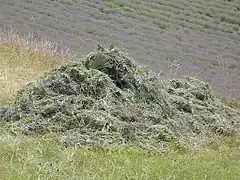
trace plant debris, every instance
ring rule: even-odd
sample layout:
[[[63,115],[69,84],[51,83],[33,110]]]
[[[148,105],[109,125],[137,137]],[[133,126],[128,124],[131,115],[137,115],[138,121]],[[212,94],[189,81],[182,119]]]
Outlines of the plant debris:
[[[131,145],[144,148],[155,147],[160,147],[164,143],[173,141],[182,142],[186,142],[190,144],[201,143],[204,139],[216,134],[228,136],[239,135],[240,125],[240,118],[231,108],[226,106],[218,99],[213,94],[208,84],[197,79],[188,77],[184,79],[174,79],[166,81],[162,81],[159,76],[147,69],[136,64],[122,52],[116,48],[112,47],[108,49],[101,46],[99,46],[97,50],[89,54],[79,62],[66,65],[45,75],[35,82],[31,82],[17,93],[14,109],[2,109],[0,112],[0,118],[5,119],[10,124],[18,130],[27,135],[36,134],[57,133],[59,140],[67,144],[81,146],[112,146]]]

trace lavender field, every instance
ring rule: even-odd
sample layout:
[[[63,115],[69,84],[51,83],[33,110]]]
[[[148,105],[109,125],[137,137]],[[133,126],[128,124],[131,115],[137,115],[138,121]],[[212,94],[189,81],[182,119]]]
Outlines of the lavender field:
[[[0,179],[77,179],[95,179],[134,180],[143,179],[194,179],[233,180],[240,179],[240,20],[240,0],[89,0],[0,0]]]
[[[229,98],[239,98],[240,86],[240,1],[236,0],[229,1],[221,0],[209,1],[187,0],[178,1],[176,0],[167,1],[161,0],[101,0],[103,1],[95,0],[45,0],[41,1],[35,0],[0,0],[0,23],[1,27],[10,27],[15,29],[21,33],[31,32],[44,36],[55,41],[59,41],[70,47],[74,51],[78,53],[80,57],[92,51],[98,43],[112,43],[120,48],[131,56],[138,62],[145,65],[162,74],[163,78],[186,75],[195,76],[208,81],[213,87],[216,93],[221,93],[222,96]]]

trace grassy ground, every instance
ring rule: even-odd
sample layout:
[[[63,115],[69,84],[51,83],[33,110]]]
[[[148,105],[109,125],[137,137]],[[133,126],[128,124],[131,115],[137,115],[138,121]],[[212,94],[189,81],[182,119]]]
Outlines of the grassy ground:
[[[0,40],[0,65],[1,63],[0,76],[1,83],[0,90],[0,104],[3,106],[8,106],[13,103],[14,97],[19,89],[24,85],[32,80],[36,79],[45,72],[58,67],[63,63],[57,56],[57,52],[54,51],[56,48],[52,42],[48,41],[38,41],[38,43],[34,42],[30,35],[24,38],[20,38],[15,32],[10,32],[7,34],[1,34]]]
[[[66,148],[58,144],[53,138],[40,136],[36,137],[28,137],[20,135],[15,136],[8,133],[1,129],[0,138],[0,179],[9,179],[14,180],[21,179],[64,179],[126,179],[130,180],[163,179],[200,179],[237,180],[240,176],[240,157],[239,140],[237,141],[212,145],[211,148],[206,148],[196,151],[183,151],[172,148],[168,153],[158,154],[144,152],[136,149],[97,149],[81,149],[72,147]]]
[[[230,179],[236,179],[240,178],[240,148],[240,144],[239,139],[221,140],[214,143],[207,147],[192,151],[188,151],[174,146],[169,148],[167,153],[157,154],[146,152],[132,148],[118,149],[120,148],[110,149],[101,149],[97,148],[89,149],[82,149],[71,147],[67,148],[57,143],[54,137],[49,136],[24,136],[20,134],[15,134],[13,130],[6,129],[4,124],[0,124],[0,179],[22,179],[105,179],[177,179]],[[0,43],[1,82],[0,97],[0,106],[11,105],[18,89],[25,84],[51,69],[60,66],[62,62],[57,60],[56,56],[51,53],[47,55],[40,51],[27,50],[21,43],[1,40]]]

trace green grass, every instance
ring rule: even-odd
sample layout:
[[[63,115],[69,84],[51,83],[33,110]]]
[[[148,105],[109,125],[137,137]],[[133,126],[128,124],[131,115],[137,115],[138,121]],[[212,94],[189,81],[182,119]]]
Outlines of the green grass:
[[[217,144],[211,146],[211,148],[206,148],[196,151],[180,151],[174,148],[167,153],[157,154],[146,152],[132,148],[118,149],[119,148],[111,149],[94,148],[88,149],[82,149],[71,147],[67,148],[57,143],[53,137],[40,136],[36,137],[25,136],[19,135],[15,136],[8,133],[1,129],[0,138],[0,179],[89,179],[167,179],[205,179],[232,180],[240,178],[240,157],[239,140],[226,144]]]
[[[123,9],[125,11],[136,12],[136,10],[128,6],[121,3],[118,3],[113,0],[108,0],[107,6],[112,8],[116,8]]]

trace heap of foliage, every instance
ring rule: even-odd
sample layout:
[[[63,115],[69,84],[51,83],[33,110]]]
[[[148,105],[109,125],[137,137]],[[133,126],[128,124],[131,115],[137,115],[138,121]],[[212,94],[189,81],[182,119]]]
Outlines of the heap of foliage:
[[[218,99],[213,95],[208,84],[194,78],[176,79],[166,81],[162,81],[159,76],[147,69],[136,64],[122,52],[114,47],[106,48],[99,46],[97,50],[89,54],[79,62],[65,65],[48,73],[35,82],[30,83],[18,92],[13,109],[2,109],[0,112],[0,117],[17,130],[27,135],[34,134],[43,134],[52,132],[58,135],[59,140],[69,144],[83,146],[107,146],[132,145],[145,148],[162,146],[163,143],[172,141],[192,143],[200,143],[213,135],[218,134],[228,136],[239,135],[240,125],[240,118],[231,108],[226,106]]]

